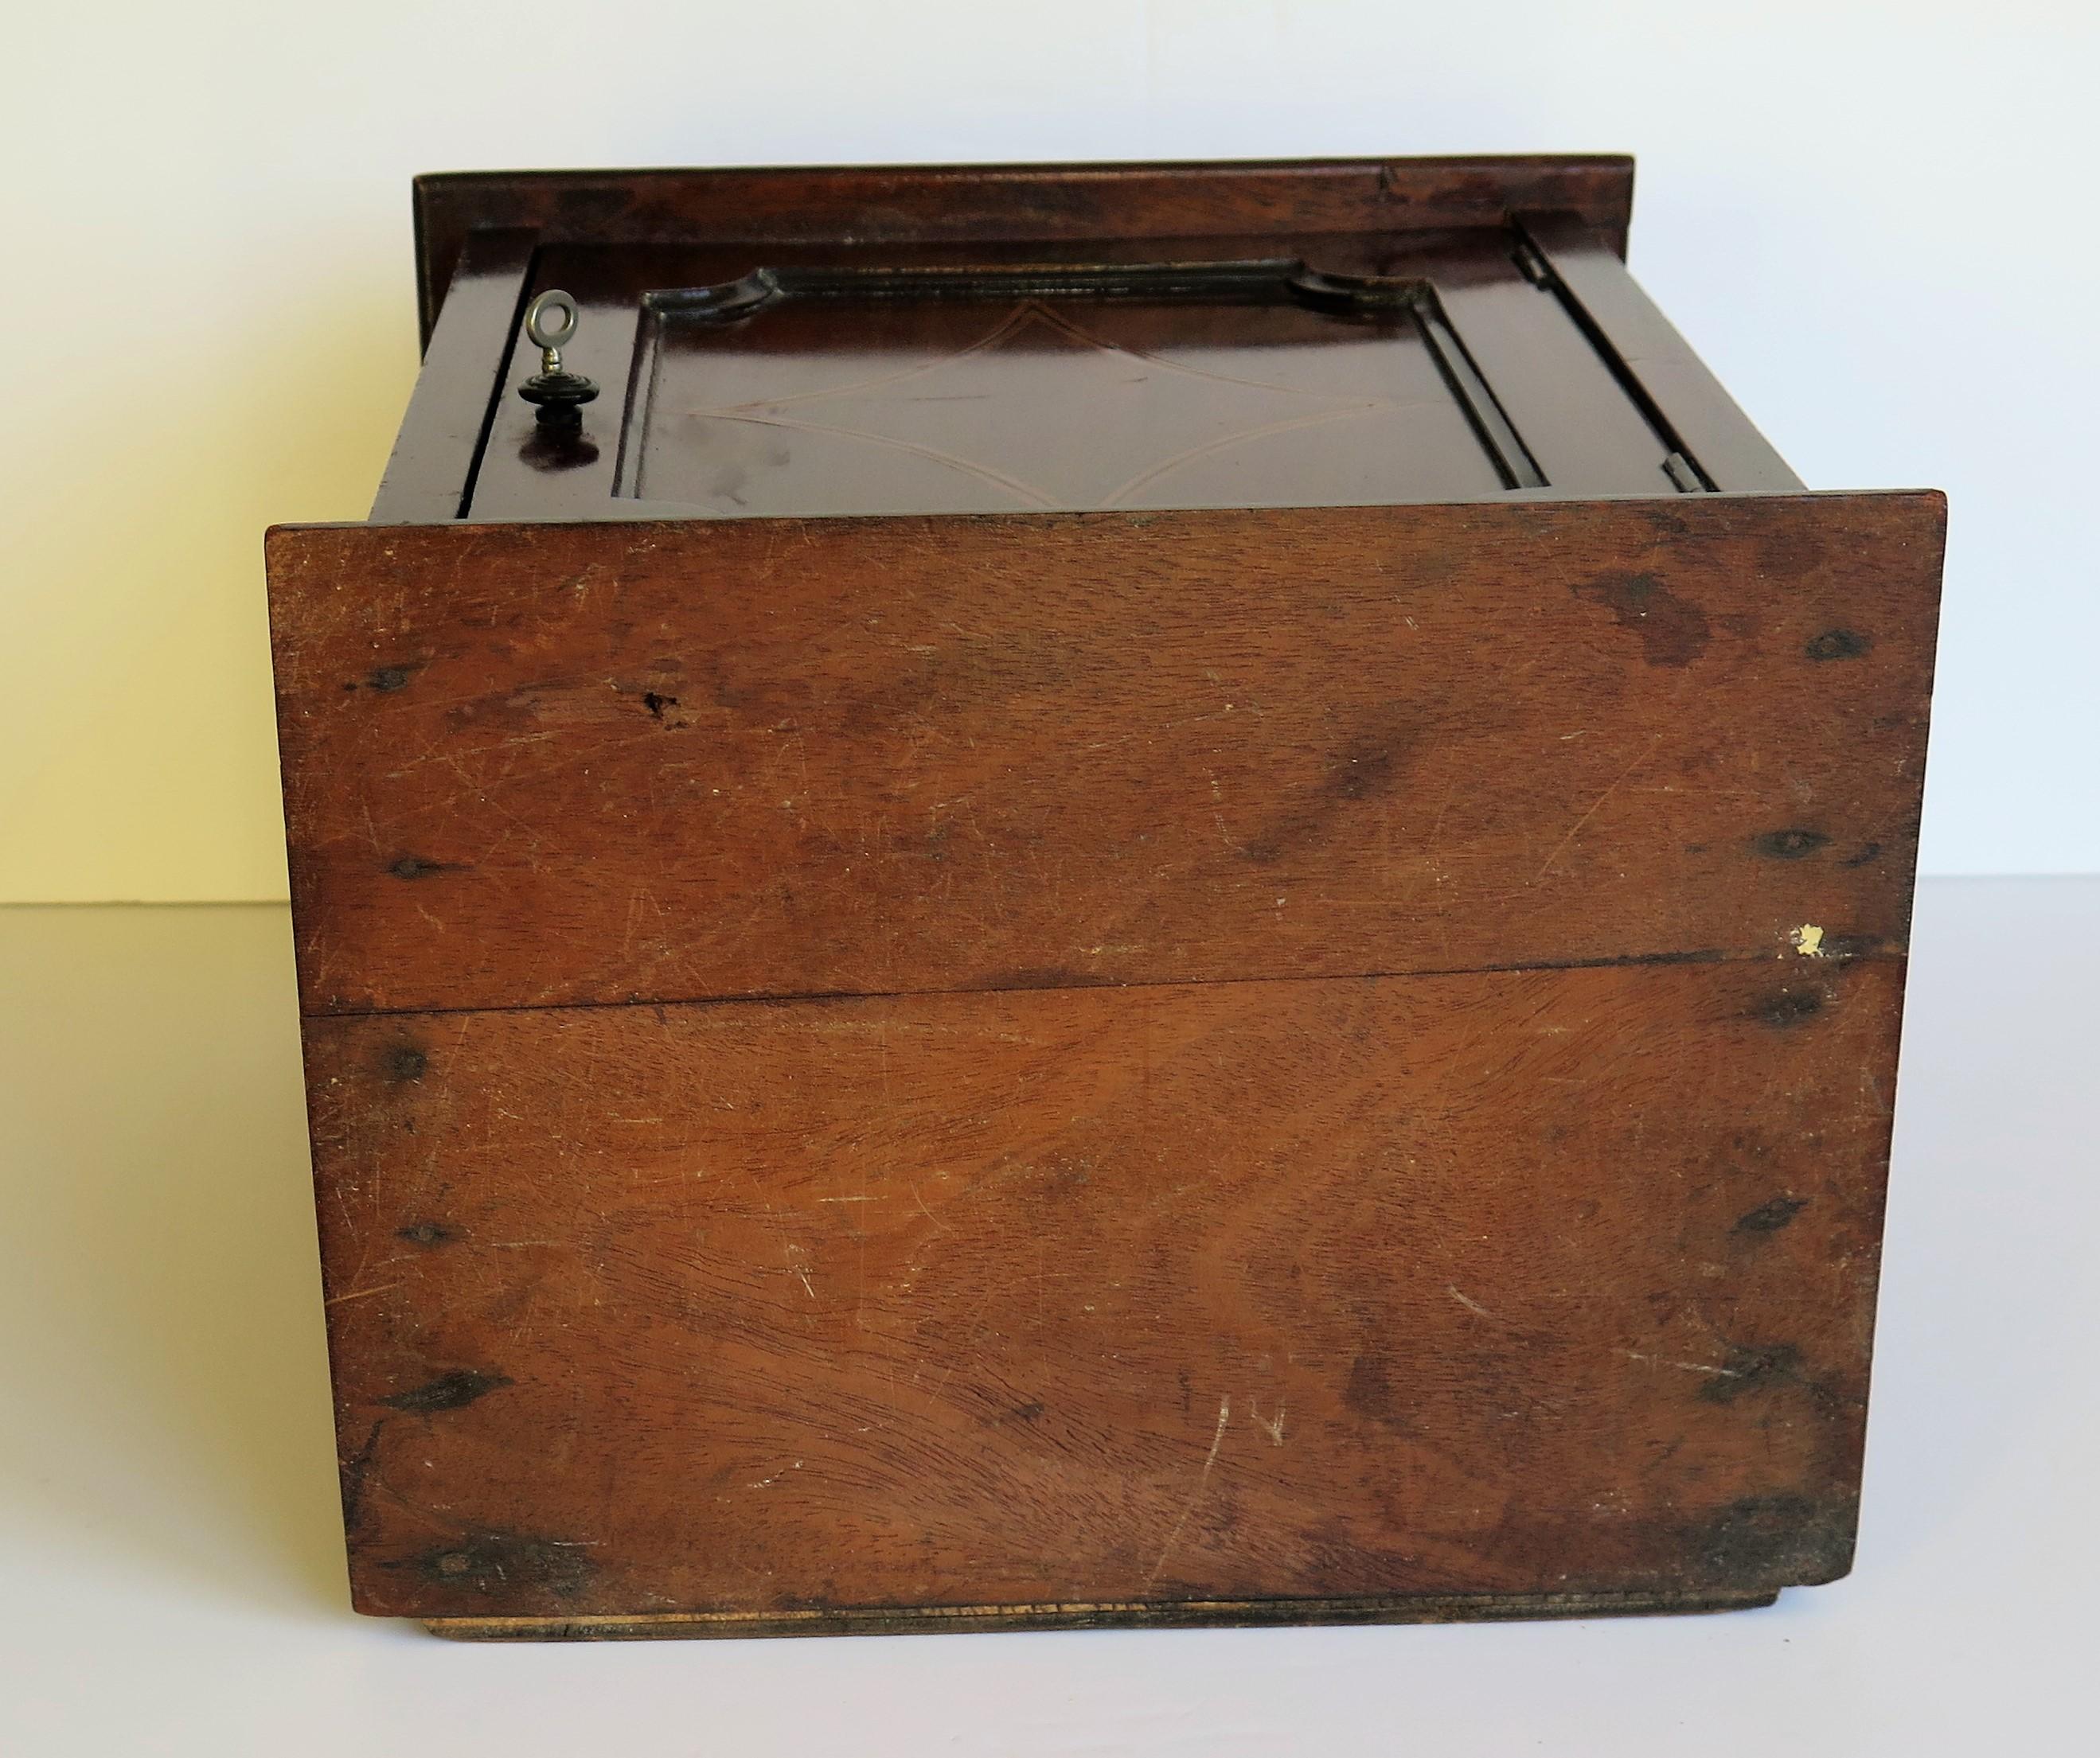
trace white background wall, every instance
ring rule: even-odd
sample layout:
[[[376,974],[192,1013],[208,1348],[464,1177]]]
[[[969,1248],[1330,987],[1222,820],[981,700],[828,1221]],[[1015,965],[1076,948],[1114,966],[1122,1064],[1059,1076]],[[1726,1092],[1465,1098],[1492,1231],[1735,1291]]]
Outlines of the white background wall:
[[[2092,556],[2100,257],[2092,207],[2100,9],[2067,0],[1780,0],[1724,11],[1668,0],[1432,6],[1353,0],[1079,0],[1012,7],[992,0],[684,0],[289,7],[231,1],[59,6],[12,15],[7,106],[0,112],[0,901],[274,897],[283,883],[258,537],[269,522],[363,518],[416,367],[407,182],[418,170],[472,167],[1624,150],[1640,156],[1633,267],[1811,486],[1945,487],[1952,524],[1924,865],[1939,873],[2100,871],[2100,615]]]

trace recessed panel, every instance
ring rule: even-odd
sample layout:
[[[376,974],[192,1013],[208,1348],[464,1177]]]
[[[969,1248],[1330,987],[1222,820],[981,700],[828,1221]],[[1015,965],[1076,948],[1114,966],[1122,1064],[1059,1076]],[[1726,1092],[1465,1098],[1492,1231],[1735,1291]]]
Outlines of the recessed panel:
[[[1505,482],[1409,306],[1343,315],[1288,300],[1007,293],[993,276],[960,296],[784,295],[741,318],[674,309],[659,316],[628,430],[623,492],[719,514],[951,513],[1391,502],[1492,495]]]
[[[540,364],[538,351],[516,341],[496,383],[465,512],[474,520],[787,517],[1389,504],[1491,500],[1511,493],[1670,495],[1687,488],[1665,473],[1672,447],[1550,282],[1520,267],[1515,232],[1485,229],[1406,236],[1168,239],[950,248],[770,243],[540,247],[520,294],[560,287],[579,302],[583,318],[563,361],[602,387],[573,438],[549,434],[518,392]]]

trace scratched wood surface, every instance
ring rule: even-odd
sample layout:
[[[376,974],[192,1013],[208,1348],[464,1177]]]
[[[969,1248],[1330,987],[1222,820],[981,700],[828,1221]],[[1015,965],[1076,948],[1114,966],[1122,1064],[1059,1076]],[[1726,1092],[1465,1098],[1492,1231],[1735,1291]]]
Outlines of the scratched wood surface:
[[[322,1011],[1325,976],[1785,950],[1805,926],[1848,950],[1900,944],[1908,929],[1942,525],[1938,496],[1888,494],[1089,516],[279,530],[269,546],[288,831],[303,1004]]]
[[[1219,1602],[1471,1594],[1754,1595],[1842,1573],[1851,1553],[1902,961],[1788,957],[1556,972],[308,1020],[313,1125],[355,1595],[366,1611],[430,1617],[547,1617],[1007,1604],[1038,1618]]]

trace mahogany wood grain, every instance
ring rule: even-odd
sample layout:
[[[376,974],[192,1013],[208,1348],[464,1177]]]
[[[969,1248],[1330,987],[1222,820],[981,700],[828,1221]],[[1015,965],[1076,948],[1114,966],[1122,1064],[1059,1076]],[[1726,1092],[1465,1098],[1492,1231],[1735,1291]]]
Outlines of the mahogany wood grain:
[[[1750,1597],[1843,1573],[1851,1552],[1886,1157],[1901,961],[1754,958],[1723,963],[1371,980],[311,1020],[307,1035],[315,1161],[355,1593],[366,1611],[439,1618],[795,1614],[974,1607],[1055,1621],[1118,1621],[1179,1605],[1335,1600],[1334,1615],[1406,1615],[1394,1595]]]
[[[1901,945],[1908,927],[1943,513],[1937,496],[1895,494],[1133,515],[279,530],[270,550],[288,827],[303,1005],[324,1011],[1324,976],[1668,958],[1783,957],[1808,925],[1833,949]]]
[[[870,167],[453,173],[417,178],[414,194],[420,314],[427,340],[462,242],[474,229],[526,227],[547,244],[641,241],[919,242],[1156,237],[1286,232],[1402,231],[1499,224],[1516,210],[1575,212],[1623,249],[1632,193],[1633,161],[1617,155],[1187,164]]]
[[[1714,487],[1725,491],[1793,491],[1802,487],[1799,479],[1630,275],[1612,240],[1575,215],[1524,215],[1520,222],[1576,314],[1618,362]]]

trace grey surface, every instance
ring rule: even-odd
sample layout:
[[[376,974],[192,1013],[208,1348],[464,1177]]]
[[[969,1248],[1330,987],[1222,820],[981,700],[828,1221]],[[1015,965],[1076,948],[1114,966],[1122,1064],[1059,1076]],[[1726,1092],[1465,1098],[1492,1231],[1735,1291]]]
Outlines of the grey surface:
[[[1477,1627],[964,1637],[533,1648],[455,1646],[346,1610],[286,919],[278,907],[0,909],[0,1752],[360,1754],[999,1753],[1868,1753],[2091,1751],[2086,1587],[2100,1572],[2090,1503],[2100,1412],[2094,994],[2100,990],[2100,879],[1929,881],[1918,907],[1859,1566],[1844,1583],[1785,1594],[1771,1610],[1707,1618]]]

